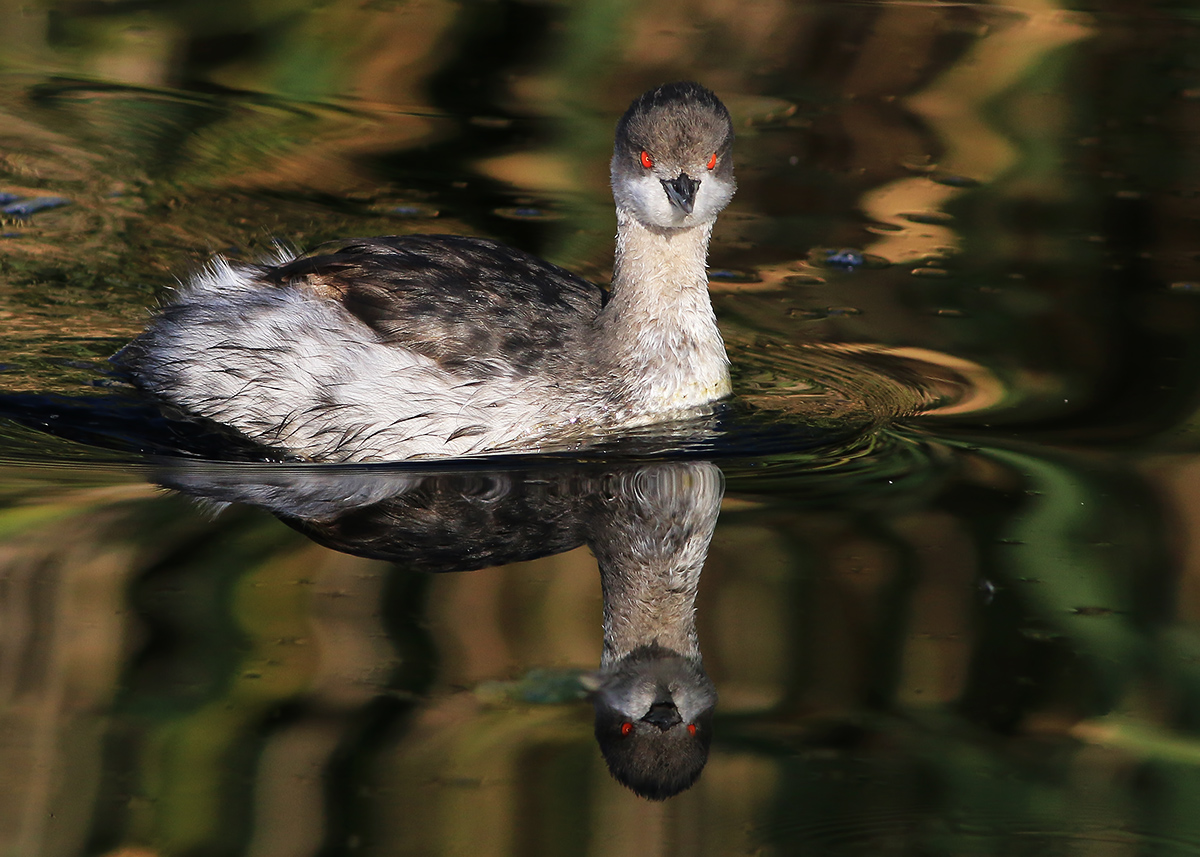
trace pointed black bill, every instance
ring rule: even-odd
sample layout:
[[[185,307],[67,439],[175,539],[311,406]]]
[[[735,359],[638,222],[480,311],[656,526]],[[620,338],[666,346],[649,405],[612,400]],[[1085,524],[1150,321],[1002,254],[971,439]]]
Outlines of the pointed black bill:
[[[670,203],[685,214],[691,214],[694,206],[696,192],[700,185],[700,181],[691,179],[686,173],[681,172],[679,176],[670,180],[661,180]]]
[[[648,713],[640,719],[655,726],[661,731],[665,731],[683,721],[675,705],[671,702],[656,702],[651,707]]]

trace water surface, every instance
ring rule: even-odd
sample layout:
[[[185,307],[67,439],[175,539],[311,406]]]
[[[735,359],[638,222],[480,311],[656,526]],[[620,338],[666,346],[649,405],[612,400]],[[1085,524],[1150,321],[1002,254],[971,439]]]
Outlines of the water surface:
[[[1200,398],[1200,163],[1200,15],[1188,4],[713,3],[685,10],[672,4],[432,3],[60,3],[0,7],[0,326],[0,844],[17,855],[592,854],[1196,854],[1200,849],[1200,443],[1195,415]],[[170,287],[216,252],[245,260],[344,236],[434,231],[495,236],[600,281],[608,275],[614,226],[605,180],[613,124],[633,96],[656,82],[697,78],[725,98],[737,123],[738,194],[713,236],[711,290],[735,370],[735,399],[706,422],[658,427],[582,451],[456,463],[325,468],[280,461],[140,400],[107,363]],[[637,541],[669,546],[672,522],[721,500],[693,603],[702,663],[718,694],[707,763],[695,785],[664,801],[643,800],[609,775],[587,697],[604,654],[603,595],[596,557]]]

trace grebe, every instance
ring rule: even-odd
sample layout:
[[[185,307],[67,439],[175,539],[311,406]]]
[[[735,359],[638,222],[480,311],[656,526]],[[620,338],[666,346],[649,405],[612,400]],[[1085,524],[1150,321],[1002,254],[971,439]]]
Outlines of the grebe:
[[[694,414],[731,391],[727,357],[707,292],[706,255],[713,224],[734,193],[731,116],[716,95],[696,83],[659,86],[636,99],[618,123],[610,173],[618,223],[613,281],[609,292],[545,261],[485,239],[443,235],[396,236],[342,241],[276,264],[240,267],[218,257],[188,284],[117,357],[138,386],[173,406],[235,429],[255,442],[315,461],[371,461],[460,456],[496,451],[529,450]]]

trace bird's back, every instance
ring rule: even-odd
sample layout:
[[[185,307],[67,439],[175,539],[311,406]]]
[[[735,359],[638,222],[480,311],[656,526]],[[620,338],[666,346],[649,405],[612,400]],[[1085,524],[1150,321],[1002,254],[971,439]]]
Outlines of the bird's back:
[[[603,425],[606,394],[595,386],[602,381],[594,322],[605,301],[602,288],[523,252],[484,239],[426,235],[364,239],[328,246],[312,254],[270,265],[235,267],[219,261],[191,281],[119,357],[140,386],[187,411],[233,427],[254,440],[317,459],[370,460],[468,454],[539,438],[555,423]]]
[[[604,291],[598,286],[534,256],[490,240],[450,235],[413,235],[362,239],[323,248],[314,253],[263,271],[264,282],[306,289],[336,300],[386,342],[399,345],[429,357],[448,370],[465,372],[477,377],[499,372],[520,375],[541,370],[547,362],[559,362],[579,350],[604,302]]]

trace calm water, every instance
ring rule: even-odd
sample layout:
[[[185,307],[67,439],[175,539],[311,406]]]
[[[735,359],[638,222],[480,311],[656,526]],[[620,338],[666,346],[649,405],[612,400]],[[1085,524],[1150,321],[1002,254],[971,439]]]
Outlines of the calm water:
[[[9,855],[1014,855],[1186,855],[1200,851],[1200,7],[1187,3],[761,3],[277,2],[47,3],[0,3],[0,766],[0,854]],[[696,78],[724,97],[736,120],[739,193],[714,234],[712,289],[735,370],[736,399],[711,420],[647,431],[580,454],[419,466],[317,467],[281,463],[139,400],[107,364],[169,286],[217,252],[245,259],[348,235],[438,231],[496,236],[599,280],[607,277],[614,223],[605,180],[613,124],[631,98],[650,84]],[[662,802],[640,798],[609,775],[588,697],[605,645],[601,618],[634,592],[681,606],[663,637],[695,629],[717,702],[707,763],[694,786]]]

